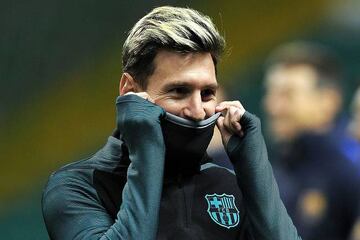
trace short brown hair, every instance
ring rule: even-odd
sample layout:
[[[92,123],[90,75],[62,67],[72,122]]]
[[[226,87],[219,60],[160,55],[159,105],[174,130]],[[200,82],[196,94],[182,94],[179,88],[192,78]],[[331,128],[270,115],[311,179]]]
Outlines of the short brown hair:
[[[281,46],[274,50],[268,59],[266,63],[267,70],[276,65],[290,66],[301,65],[307,65],[314,69],[318,76],[317,83],[318,87],[334,87],[339,90],[341,89],[341,81],[343,77],[341,64],[339,60],[333,51],[327,47],[318,43],[307,42],[303,41],[297,41],[295,42],[291,42]]]
[[[147,78],[154,72],[155,68],[153,61],[158,51],[162,49],[174,51],[182,53],[197,52],[207,52],[211,53],[215,67],[225,47],[225,40],[219,33],[215,26],[209,17],[204,15],[193,9],[176,7],[165,6],[156,8],[139,20],[130,31],[126,40],[123,46],[123,58],[122,56],[123,71],[129,73],[142,88],[146,89],[147,83]]]

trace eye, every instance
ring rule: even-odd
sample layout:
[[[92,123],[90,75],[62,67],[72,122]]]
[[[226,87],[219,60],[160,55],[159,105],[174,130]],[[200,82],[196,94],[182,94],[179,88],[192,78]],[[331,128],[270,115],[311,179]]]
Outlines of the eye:
[[[216,90],[212,89],[206,89],[201,92],[201,96],[203,101],[208,101],[213,99],[216,95]]]
[[[170,88],[169,92],[177,95],[185,95],[189,93],[191,91],[188,88],[184,87],[176,87],[171,89]]]

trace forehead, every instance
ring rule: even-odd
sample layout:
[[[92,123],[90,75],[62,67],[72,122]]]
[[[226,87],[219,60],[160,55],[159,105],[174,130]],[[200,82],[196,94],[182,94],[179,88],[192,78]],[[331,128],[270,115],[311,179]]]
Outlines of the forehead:
[[[310,66],[303,64],[301,65],[291,65],[293,66],[278,65],[271,67],[268,72],[266,79],[266,89],[294,89],[303,90],[307,89],[308,90],[316,88],[318,76],[315,70]]]
[[[165,84],[169,83],[180,82],[185,82],[188,84],[201,84],[217,84],[214,62],[210,53],[180,53],[172,51],[162,50],[159,51],[154,60],[155,69],[152,75],[149,77],[148,82],[149,85],[160,87]]]

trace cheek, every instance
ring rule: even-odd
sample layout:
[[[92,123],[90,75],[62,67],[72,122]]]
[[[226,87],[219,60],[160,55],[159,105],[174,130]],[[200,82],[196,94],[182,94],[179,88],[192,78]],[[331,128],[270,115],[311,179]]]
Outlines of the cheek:
[[[173,100],[169,99],[158,99],[160,100],[155,100],[155,103],[161,107],[166,111],[170,113],[174,114],[178,116],[181,116],[181,104]]]

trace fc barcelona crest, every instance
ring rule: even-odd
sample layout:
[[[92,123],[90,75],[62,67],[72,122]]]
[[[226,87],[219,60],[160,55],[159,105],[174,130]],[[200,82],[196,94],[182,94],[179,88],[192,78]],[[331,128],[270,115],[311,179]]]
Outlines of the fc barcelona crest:
[[[213,194],[206,194],[205,198],[208,204],[208,208],[207,211],[214,222],[223,227],[225,227],[229,229],[238,225],[240,218],[239,212],[235,204],[235,198],[233,195],[221,194],[223,195]]]

